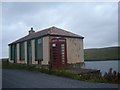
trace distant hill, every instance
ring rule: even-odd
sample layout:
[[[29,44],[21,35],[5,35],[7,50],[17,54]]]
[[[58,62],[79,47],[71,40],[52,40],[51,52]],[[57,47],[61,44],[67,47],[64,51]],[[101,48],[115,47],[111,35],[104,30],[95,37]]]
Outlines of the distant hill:
[[[118,58],[118,55],[120,55],[120,51],[120,47],[108,47],[106,48],[98,48],[88,49],[84,49],[84,52],[85,60],[120,60],[120,56]],[[119,50],[119,54],[118,53]]]

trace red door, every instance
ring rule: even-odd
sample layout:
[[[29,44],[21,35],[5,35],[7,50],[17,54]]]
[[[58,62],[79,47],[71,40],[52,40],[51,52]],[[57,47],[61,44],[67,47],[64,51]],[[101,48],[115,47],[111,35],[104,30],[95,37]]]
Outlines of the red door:
[[[51,41],[51,64],[52,68],[57,69],[62,69],[66,67],[67,63],[67,58],[66,45],[66,39],[64,38],[53,38]]]

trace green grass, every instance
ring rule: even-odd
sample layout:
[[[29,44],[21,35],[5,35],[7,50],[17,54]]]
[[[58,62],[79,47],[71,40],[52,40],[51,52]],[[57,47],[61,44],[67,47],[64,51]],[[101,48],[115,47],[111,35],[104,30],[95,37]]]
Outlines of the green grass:
[[[95,82],[100,83],[108,83],[108,81],[103,80],[99,80],[89,79],[91,80],[85,80],[85,81],[90,82],[97,83]]]
[[[120,60],[120,56],[118,56],[120,52],[119,51],[120,47],[109,47],[107,48],[103,48],[89,49],[85,49],[84,52],[84,56],[86,61],[90,61],[99,60]]]
[[[64,70],[59,70],[51,69],[39,68],[35,68],[35,66],[31,66],[16,64],[18,65],[14,64],[4,64],[2,67],[2,69],[11,69],[24,70],[38,72],[45,73],[50,75],[61,76],[59,77],[64,77],[76,80],[84,81],[98,83],[111,83],[120,84],[120,83],[116,82],[110,82],[103,80],[90,79],[86,79],[86,76],[82,75],[84,74],[79,75],[68,72],[67,72]],[[88,74],[87,76],[89,76]]]
[[[116,84],[120,84],[120,82],[114,82],[116,81],[112,82],[114,81],[101,80],[89,79],[90,80],[85,80],[86,82],[97,83],[107,83]]]

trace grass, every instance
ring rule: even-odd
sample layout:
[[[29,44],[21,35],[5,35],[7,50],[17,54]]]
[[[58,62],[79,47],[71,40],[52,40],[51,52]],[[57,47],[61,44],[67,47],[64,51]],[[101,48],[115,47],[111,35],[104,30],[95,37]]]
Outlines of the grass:
[[[115,60],[113,61],[118,61],[118,59],[110,59],[112,60],[108,59],[110,60],[104,59],[99,60],[101,59],[97,60],[84,60],[87,61],[111,61]],[[119,58],[119,60],[120,60],[120,59]]]
[[[96,83],[111,83],[120,84],[120,82],[110,82],[103,80],[90,79],[86,79],[86,76],[82,75],[84,74],[79,75],[68,72],[64,71],[66,70],[60,70],[50,69],[40,68],[36,68],[33,64],[33,66],[26,65],[16,64],[4,64],[2,67],[2,69],[12,69],[23,70],[32,71],[44,73],[51,75],[60,76],[60,77],[64,77],[76,80],[84,81]],[[89,76],[88,74],[87,76]]]
[[[96,61],[105,60],[120,60],[119,52],[120,53],[119,51],[120,47],[108,47],[106,48],[98,48],[94,49],[96,48],[90,49],[85,49],[84,52],[85,61],[95,61],[98,60]]]
[[[116,84],[120,84],[120,82],[115,82],[111,81],[101,80],[89,79],[91,80],[85,80],[86,82],[99,83],[109,83]]]
[[[102,80],[97,80],[92,79],[88,80],[84,80],[88,82],[92,82],[95,83],[93,82],[102,83],[108,83],[108,81]]]

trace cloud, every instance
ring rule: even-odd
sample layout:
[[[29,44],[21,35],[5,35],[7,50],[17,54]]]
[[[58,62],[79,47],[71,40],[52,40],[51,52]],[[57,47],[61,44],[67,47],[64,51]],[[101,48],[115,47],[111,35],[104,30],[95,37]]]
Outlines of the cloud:
[[[2,13],[0,13],[0,57],[2,57]],[[2,12],[2,3],[0,3],[0,12]]]
[[[85,37],[84,42],[84,48],[92,48],[110,46],[117,45],[118,37],[118,4],[114,2],[102,2],[104,3],[96,2],[89,2],[83,3],[85,2],[75,3],[67,3],[49,2],[45,3],[41,2],[40,3],[20,2],[14,2],[16,3],[10,2],[4,2],[6,3],[2,3],[2,11],[3,25],[2,23],[3,29],[2,28],[3,34],[3,40],[2,45],[5,46],[1,48],[3,48],[3,57],[7,57],[8,55],[8,48],[7,44],[15,40],[28,34],[28,30],[32,25],[35,29],[37,31],[53,26],[53,25],[83,36]]]

